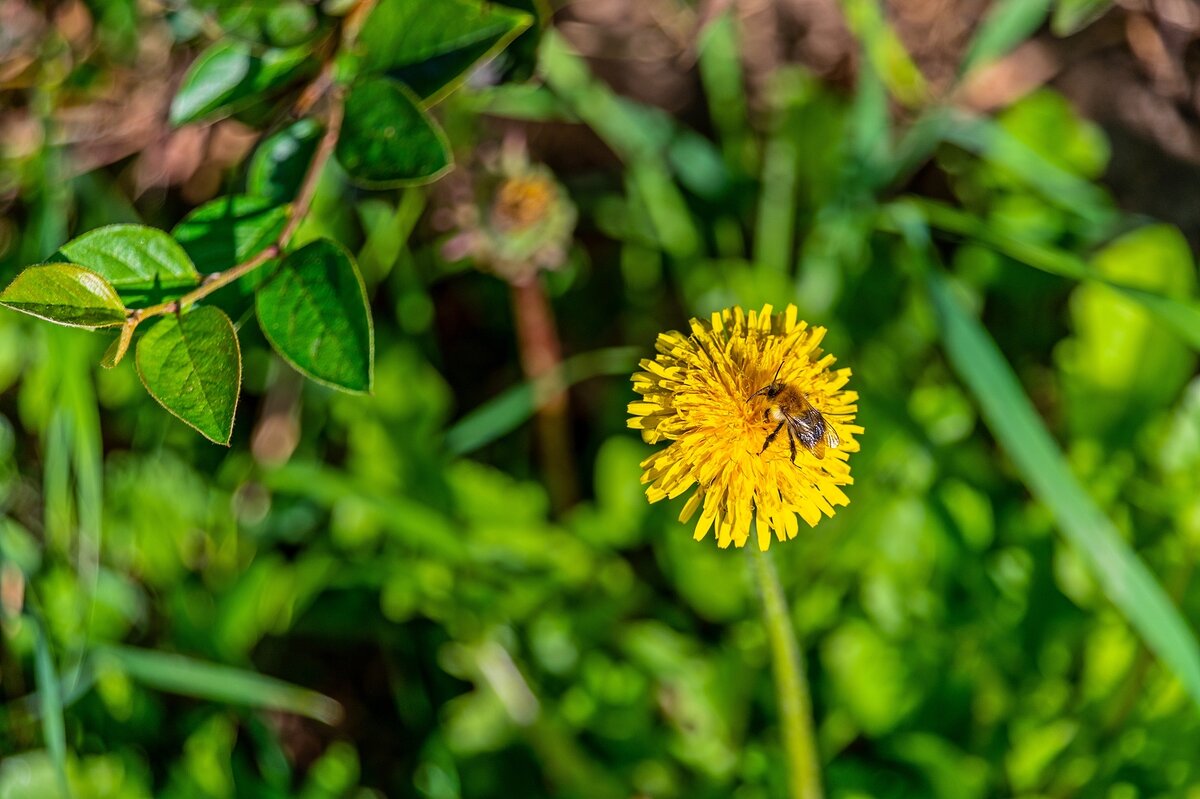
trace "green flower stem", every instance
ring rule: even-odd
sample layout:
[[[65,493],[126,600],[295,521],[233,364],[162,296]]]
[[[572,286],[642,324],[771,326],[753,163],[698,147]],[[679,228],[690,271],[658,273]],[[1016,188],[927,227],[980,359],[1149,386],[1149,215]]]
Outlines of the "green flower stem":
[[[789,774],[789,796],[793,799],[822,799],[823,793],[812,716],[812,707],[804,661],[791,620],[786,599],[775,568],[769,554],[754,547],[755,569],[762,597],[764,621],[772,654],[772,665]]]

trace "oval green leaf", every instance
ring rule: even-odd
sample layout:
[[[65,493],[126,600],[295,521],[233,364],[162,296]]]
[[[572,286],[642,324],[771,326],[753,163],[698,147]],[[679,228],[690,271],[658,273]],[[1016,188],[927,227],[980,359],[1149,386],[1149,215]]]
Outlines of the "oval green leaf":
[[[114,287],[101,275],[77,265],[66,263],[56,263],[25,268],[0,295],[0,305],[62,325],[92,329],[120,325],[125,321],[127,312]]]
[[[419,99],[404,84],[385,78],[371,78],[356,84],[347,97],[343,130],[336,149],[337,159],[355,182],[370,188],[388,188],[427,182],[435,179],[448,170],[452,162],[449,146],[444,134],[436,124],[419,106]]]
[[[256,149],[249,166],[247,180],[247,194],[267,198],[277,203],[285,203],[295,199],[323,133],[321,125],[312,119],[304,119],[269,137]]]
[[[442,97],[462,79],[474,65],[495,55],[534,22],[531,15],[493,4],[485,6],[471,0],[440,0],[436,4],[423,0],[382,0],[371,13],[359,37],[365,51],[364,63],[368,70],[386,71],[402,80],[422,97],[434,102]]]
[[[138,342],[135,360],[140,377],[150,395],[171,413],[215,443],[229,445],[241,380],[241,357],[235,330],[227,314],[212,306],[201,306],[188,313],[161,318]]]
[[[257,291],[255,305],[261,329],[276,351],[297,370],[318,382],[355,393],[369,392],[372,386],[374,341],[371,317],[363,281],[350,254],[333,241],[322,239],[311,243],[286,257],[277,272],[265,281]]]
[[[285,0],[278,3],[266,13],[263,23],[264,32],[272,44],[283,47],[298,45],[310,39],[317,32],[318,20],[316,13],[309,4],[300,0]]]
[[[59,253],[72,263],[80,264],[104,277],[116,288],[133,290],[188,287],[198,284],[200,277],[186,251],[170,236],[162,230],[138,224],[116,224],[92,230],[70,241],[60,249]]]
[[[195,263],[208,272],[226,270],[256,254],[269,245],[278,237],[287,221],[288,207],[268,198],[243,195],[229,195],[206,203],[188,214],[171,232]]]
[[[246,43],[235,41],[220,41],[207,48],[189,68],[171,105],[169,117],[171,124],[177,126],[196,121],[220,112],[231,113],[237,109],[254,103],[259,96],[278,88],[309,71],[312,67],[309,48],[268,49],[260,55],[254,54]]]
[[[253,57],[247,45],[236,42],[218,42],[205,50],[190,66],[170,107],[169,118],[172,125],[180,125],[193,121],[218,108],[235,94],[237,88],[249,75]]]

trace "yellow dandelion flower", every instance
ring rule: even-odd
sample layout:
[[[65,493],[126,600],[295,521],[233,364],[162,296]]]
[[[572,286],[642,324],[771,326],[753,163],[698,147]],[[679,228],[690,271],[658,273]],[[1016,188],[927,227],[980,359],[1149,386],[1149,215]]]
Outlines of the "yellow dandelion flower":
[[[860,447],[854,437],[864,430],[855,424],[857,393],[845,390],[851,369],[830,369],[836,359],[818,347],[826,331],[798,319],[795,305],[776,315],[768,304],[760,312],[731,308],[712,315],[711,321],[691,320],[691,334],[674,331],[658,335],[655,359],[644,359],[631,379],[641,399],[629,404],[629,427],[640,430],[647,443],[673,442],[641,463],[649,502],[678,497],[697,485],[678,518],[687,523],[702,508],[693,537],[699,541],[713,528],[719,547],[744,546],[754,524],[759,548],[767,551],[773,533],[781,542],[798,534],[797,515],[812,527],[849,501],[841,487],[853,483],[847,458]]]

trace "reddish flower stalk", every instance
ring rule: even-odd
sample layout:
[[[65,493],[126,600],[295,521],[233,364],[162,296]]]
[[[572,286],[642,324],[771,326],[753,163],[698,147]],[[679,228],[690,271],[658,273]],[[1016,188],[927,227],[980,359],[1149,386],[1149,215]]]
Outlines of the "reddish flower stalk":
[[[573,505],[578,496],[567,413],[568,409],[567,394],[558,368],[561,362],[561,347],[552,308],[536,273],[523,280],[510,282],[520,359],[524,373],[534,386],[534,405],[537,410],[535,428],[540,463],[553,509],[558,513]]]

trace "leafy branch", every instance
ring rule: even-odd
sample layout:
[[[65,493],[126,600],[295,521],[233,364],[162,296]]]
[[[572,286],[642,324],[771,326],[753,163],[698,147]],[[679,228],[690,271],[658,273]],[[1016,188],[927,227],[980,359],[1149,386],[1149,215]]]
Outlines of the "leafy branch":
[[[226,270],[210,273],[204,276],[201,285],[176,299],[137,309],[130,309],[120,333],[120,339],[126,347],[137,325],[144,320],[156,316],[179,312],[211,294],[245,276],[281,255],[310,209],[320,175],[336,145],[344,116],[344,92],[339,86],[330,91],[331,99],[325,132],[306,173],[295,201],[290,207],[286,223],[272,242],[253,256]],[[331,86],[324,75],[312,84]],[[124,351],[123,347],[116,355],[115,362],[119,362]]]
[[[262,124],[261,109],[283,92],[294,92],[293,113],[297,120],[262,141],[247,166],[246,193],[221,196],[192,211],[171,233],[144,225],[120,224],[94,229],[62,245],[49,262],[27,267],[0,295],[0,304],[57,324],[92,329],[118,328],[118,335],[102,359],[103,366],[116,367],[137,338],[135,361],[144,387],[164,408],[217,444],[229,444],[241,385],[242,359],[236,328],[224,311],[201,301],[270,263],[279,263],[267,280],[247,281],[260,328],[273,349],[295,369],[316,382],[351,393],[369,393],[373,383],[374,329],[366,288],[352,254],[335,241],[321,239],[289,251],[293,237],[312,207],[321,173],[332,157],[340,163],[350,181],[372,190],[433,182],[452,166],[451,146],[429,109],[457,87],[477,64],[495,55],[534,22],[529,14],[472,0],[444,0],[431,7],[425,0],[359,0],[346,16],[316,23],[301,42],[255,41],[253,35],[219,37],[200,53],[185,75],[170,108],[171,123],[181,125],[248,113]],[[324,101],[323,128],[307,114]],[[333,29],[341,30],[337,47],[327,52]]]

